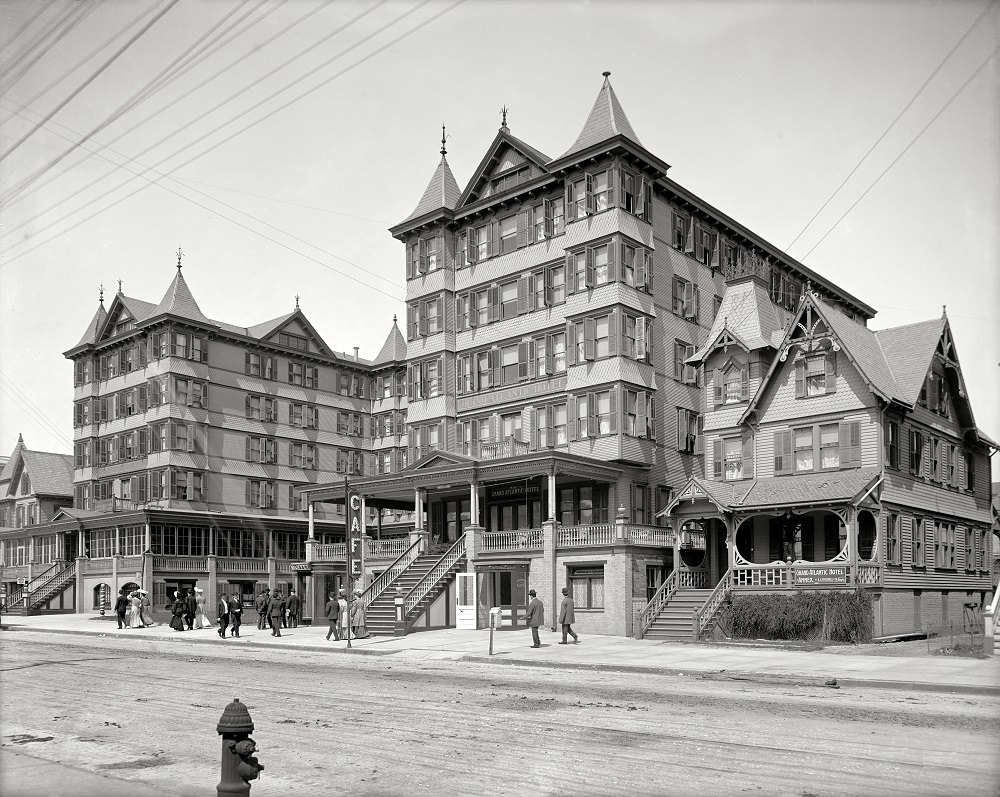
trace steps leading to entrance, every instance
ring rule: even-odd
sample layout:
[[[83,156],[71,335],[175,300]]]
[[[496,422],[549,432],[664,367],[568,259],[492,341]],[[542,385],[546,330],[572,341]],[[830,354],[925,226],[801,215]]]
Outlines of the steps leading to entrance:
[[[700,608],[712,593],[713,589],[700,589],[686,588],[677,590],[665,607],[659,613],[643,636],[644,639],[672,641],[691,641],[693,632],[693,610]]]
[[[430,571],[450,546],[446,545],[437,545],[430,548],[427,553],[422,554],[415,559],[408,568],[401,573],[393,585],[368,606],[366,617],[367,629],[371,634],[392,636],[395,629],[395,602],[396,588],[399,587],[404,597]],[[416,609],[417,616],[439,594],[439,590],[433,590]]]

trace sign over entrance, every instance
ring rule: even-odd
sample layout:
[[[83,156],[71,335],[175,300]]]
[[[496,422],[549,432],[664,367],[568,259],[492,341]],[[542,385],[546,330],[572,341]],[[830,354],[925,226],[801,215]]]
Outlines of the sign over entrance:
[[[846,584],[848,580],[847,567],[820,567],[818,568],[797,568],[795,571],[795,583],[804,585],[811,584]]]

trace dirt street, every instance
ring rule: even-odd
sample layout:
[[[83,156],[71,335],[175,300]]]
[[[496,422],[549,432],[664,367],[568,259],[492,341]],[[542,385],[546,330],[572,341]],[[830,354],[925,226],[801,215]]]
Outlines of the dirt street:
[[[251,795],[595,794],[690,795],[996,795],[998,791],[997,739],[1000,734],[1000,699],[926,692],[793,686],[752,681],[536,668],[420,659],[406,653],[383,656],[222,648],[179,642],[135,641],[20,632],[0,636],[0,734],[4,750],[71,765],[116,779],[152,785],[177,795],[213,794],[219,779],[220,740],[214,728],[229,701],[236,696],[249,707],[265,771]],[[0,777],[0,792],[9,797],[30,791],[27,783],[8,783]]]

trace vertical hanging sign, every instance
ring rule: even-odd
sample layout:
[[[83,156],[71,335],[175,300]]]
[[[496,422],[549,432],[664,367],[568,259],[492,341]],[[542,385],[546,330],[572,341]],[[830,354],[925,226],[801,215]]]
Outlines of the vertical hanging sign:
[[[354,584],[361,578],[361,550],[363,530],[362,521],[362,500],[360,494],[350,488],[349,484],[345,482],[346,514],[346,570],[345,587],[348,617],[350,619],[352,609]],[[351,648],[351,624],[349,619],[346,624],[347,632],[347,647]]]

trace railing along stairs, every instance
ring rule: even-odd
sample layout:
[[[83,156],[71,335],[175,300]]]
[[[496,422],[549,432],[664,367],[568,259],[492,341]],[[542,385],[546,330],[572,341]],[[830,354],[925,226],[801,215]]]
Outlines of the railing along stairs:
[[[986,638],[992,638],[992,643],[995,649],[996,643],[997,632],[1000,625],[1000,590],[996,590],[994,594],[993,598],[989,606],[984,609],[984,632]]]
[[[677,571],[674,569],[640,613],[638,618],[639,626],[635,635],[637,639],[642,639],[663,607],[668,603],[677,590]]]
[[[367,608],[393,584],[398,578],[419,556],[421,542],[418,538],[384,570],[361,594],[360,599],[363,607]]]
[[[7,605],[11,609],[17,606],[27,594],[38,587],[52,575],[58,563],[53,562],[40,573],[36,575],[26,584],[20,586],[8,594]]]
[[[75,580],[76,572],[76,564],[72,563],[58,572],[51,575],[40,583],[36,588],[25,594],[24,601],[24,606],[26,610],[37,608],[56,594],[69,583]]]
[[[726,593],[732,589],[733,583],[732,569],[729,569],[720,580],[718,584],[705,602],[700,608],[693,611],[693,622],[692,637],[693,641],[698,641],[703,633],[711,628],[725,599]]]
[[[438,560],[406,595],[404,599],[404,618],[408,618],[428,597],[434,597],[439,590],[441,583],[449,574],[453,572],[466,555],[465,535],[461,535],[455,543],[443,553]]]

